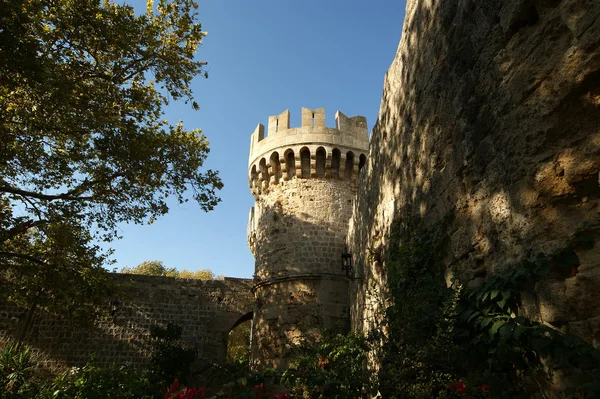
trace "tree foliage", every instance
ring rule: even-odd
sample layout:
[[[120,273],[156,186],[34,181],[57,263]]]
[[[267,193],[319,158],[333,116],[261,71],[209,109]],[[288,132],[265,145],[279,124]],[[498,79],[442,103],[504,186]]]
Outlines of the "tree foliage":
[[[197,110],[190,87],[193,76],[204,75],[204,63],[193,58],[205,34],[196,20],[196,4],[191,0],[171,0],[149,1],[146,14],[136,15],[132,7],[107,0],[4,0],[0,5],[0,292],[20,305],[73,311],[106,295],[106,274],[101,266],[107,262],[107,256],[96,243],[100,240],[108,242],[118,237],[118,223],[149,223],[168,212],[167,198],[174,197],[181,203],[187,201],[186,191],[191,190],[192,196],[204,211],[210,210],[220,201],[215,192],[223,186],[215,171],[201,169],[209,150],[209,143],[199,130],[186,130],[181,123],[172,124],[163,119],[164,108],[173,100],[182,100]]]
[[[162,276],[186,279],[213,280],[218,279],[216,280],[224,279],[224,275],[215,275],[210,269],[203,269],[195,271],[191,271],[186,269],[180,271],[175,268],[167,268],[162,261],[153,260],[155,261],[145,261],[134,267],[128,267],[126,266],[121,269],[121,273],[137,274],[151,276]]]
[[[137,274],[141,275],[154,276],[160,276],[175,277],[178,272],[175,268],[167,268],[162,261],[158,261],[145,261],[141,263],[136,266],[131,268],[126,266],[121,269],[121,273]]]

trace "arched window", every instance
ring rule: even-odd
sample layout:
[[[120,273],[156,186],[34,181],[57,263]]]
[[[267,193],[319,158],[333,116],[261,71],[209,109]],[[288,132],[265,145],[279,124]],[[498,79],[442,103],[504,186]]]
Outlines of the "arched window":
[[[286,165],[287,178],[290,180],[294,177],[296,176],[295,158],[294,153],[292,150],[287,150],[285,155]]]
[[[319,147],[316,152],[316,173],[317,177],[324,177],[325,172],[326,160],[326,152],[324,148],[323,147]]]
[[[305,147],[300,150],[301,168],[302,178],[310,178],[310,150]]]
[[[359,173],[365,165],[366,163],[366,156],[363,154],[361,154],[359,158]]]
[[[278,184],[279,182],[281,170],[280,165],[279,155],[278,152],[275,152],[271,154],[270,159],[270,163],[271,171],[274,181],[275,184]]]
[[[261,182],[264,181],[268,184],[269,182],[268,168],[266,163],[266,159],[264,158],[262,158],[259,164],[260,174],[260,178]]]
[[[339,173],[341,154],[340,150],[336,148],[334,148],[332,152],[331,167],[331,171],[332,178],[340,178]]]
[[[258,174],[256,165],[253,165],[251,171],[251,177],[252,185],[253,187],[257,185],[258,184],[257,179],[258,181]]]
[[[353,170],[354,164],[354,155],[352,151],[348,151],[346,155],[345,171],[345,175],[344,178],[350,180],[352,177]]]

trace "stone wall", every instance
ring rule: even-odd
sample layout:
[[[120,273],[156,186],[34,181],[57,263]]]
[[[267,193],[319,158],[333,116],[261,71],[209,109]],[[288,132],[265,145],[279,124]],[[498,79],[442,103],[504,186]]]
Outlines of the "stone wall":
[[[317,337],[322,328],[341,330],[349,326],[348,280],[341,268],[341,255],[344,250],[346,234],[356,188],[351,182],[333,179],[293,179],[272,186],[260,196],[254,207],[249,232],[249,243],[256,260],[255,277],[257,281],[255,292],[257,302],[254,314],[252,353],[258,365],[285,368],[291,345],[302,338]]]
[[[255,277],[261,279],[297,273],[341,273],[340,256],[344,249],[344,241],[347,231],[348,222],[352,211],[352,203],[357,188],[349,182],[331,179],[293,179],[272,187],[268,193],[263,194],[255,204],[249,230],[249,245],[256,259]]]
[[[38,310],[24,343],[34,347],[37,357],[47,371],[56,372],[68,367],[84,365],[93,353],[97,355],[96,364],[105,366],[127,362],[137,366],[144,366],[148,364],[151,347],[149,328],[154,325],[165,326],[168,322],[183,326],[182,342],[199,349],[199,359],[210,362],[223,362],[226,356],[228,333],[240,320],[250,320],[255,298],[251,292],[252,280],[229,278],[222,280],[205,281],[188,279],[120,274],[112,275],[123,288],[124,297],[118,300],[114,314],[95,321],[93,325],[86,327],[75,325],[57,315],[48,315]],[[25,310],[2,304],[0,308],[0,343],[16,338],[20,325],[25,317]]]
[[[600,3],[596,0],[454,0],[450,1],[409,0],[400,45],[386,77],[378,120],[372,134],[367,166],[359,181],[359,192],[350,231],[352,251],[365,283],[353,285],[351,314],[354,330],[366,331],[376,325],[376,315],[381,303],[375,294],[385,290],[385,252],[392,222],[398,220],[428,226],[438,222],[446,212],[453,211],[456,217],[450,228],[451,245],[444,258],[447,266],[459,272],[454,277],[471,286],[479,284],[489,275],[504,273],[522,260],[563,247],[572,233],[586,222],[597,220],[600,200]],[[600,252],[598,248],[577,254],[580,266],[570,275],[538,283],[523,305],[523,312],[568,333],[575,334],[596,345],[600,344]]]

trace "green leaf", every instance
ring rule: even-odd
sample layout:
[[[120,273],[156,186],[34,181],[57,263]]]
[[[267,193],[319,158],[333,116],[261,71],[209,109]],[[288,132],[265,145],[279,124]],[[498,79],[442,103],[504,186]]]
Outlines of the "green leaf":
[[[459,319],[459,320],[463,321],[467,321],[470,317],[475,311],[476,310],[468,309],[460,314]]]
[[[489,317],[484,317],[480,323],[480,326],[483,328],[490,324],[493,319],[494,318]]]
[[[469,323],[476,317],[480,315],[480,312],[476,311],[473,311],[473,312],[469,318],[467,319],[467,323]]]
[[[510,336],[512,335],[514,325],[510,323],[507,323],[501,327],[499,331],[499,334],[502,339],[506,339]]]
[[[526,331],[530,328],[519,325],[517,325],[514,330],[513,333],[513,337],[517,340],[519,340],[522,334],[526,332]]]
[[[497,333],[498,329],[506,323],[504,320],[501,320],[494,322],[492,326],[489,331],[489,334],[490,338],[493,338],[496,333]]]

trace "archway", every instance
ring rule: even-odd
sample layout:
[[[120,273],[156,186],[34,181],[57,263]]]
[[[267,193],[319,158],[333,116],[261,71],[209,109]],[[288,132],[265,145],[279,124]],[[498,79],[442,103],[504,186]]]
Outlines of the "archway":
[[[227,350],[227,362],[249,362],[251,340],[252,336],[252,323],[253,313],[249,312],[241,317],[232,327],[228,333]]]

